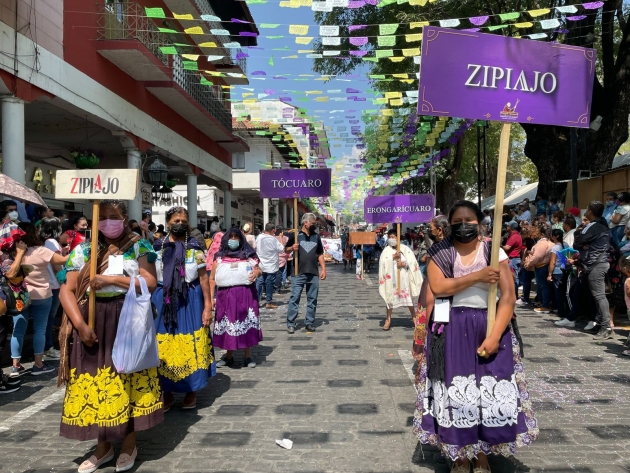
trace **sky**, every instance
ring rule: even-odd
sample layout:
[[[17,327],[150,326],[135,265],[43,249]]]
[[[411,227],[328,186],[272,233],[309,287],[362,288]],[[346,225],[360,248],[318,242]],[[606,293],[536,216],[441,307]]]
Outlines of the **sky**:
[[[249,8],[257,25],[264,23],[281,24],[276,29],[260,29],[258,40],[258,49],[245,48],[244,52],[248,53],[247,74],[250,84],[246,86],[236,86],[232,93],[232,100],[240,100],[243,93],[253,92],[255,97],[273,91],[267,98],[271,99],[292,98],[290,104],[308,110],[308,114],[313,120],[322,121],[325,126],[334,126],[333,133],[339,133],[336,127],[346,127],[347,138],[354,137],[350,132],[351,125],[364,127],[361,118],[363,110],[379,108],[370,101],[375,96],[362,93],[371,88],[366,75],[369,68],[365,67],[354,72],[351,78],[342,77],[331,81],[313,80],[320,75],[312,71],[313,61],[304,54],[298,54],[298,50],[309,50],[313,45],[299,45],[295,43],[296,36],[289,33],[289,24],[311,25],[307,36],[319,37],[319,30],[314,21],[314,13],[310,7],[290,8],[279,7],[279,0],[269,0],[265,5],[250,4]],[[363,92],[357,95],[367,99],[363,102],[349,100],[322,102],[315,101],[317,94],[307,95],[312,99],[307,102],[295,100],[306,95],[282,91],[322,91],[324,96],[346,98],[346,88],[353,88]],[[339,159],[346,155],[357,154],[358,150],[344,140],[335,140],[329,136],[331,156]],[[281,74],[292,74],[285,80],[272,79]],[[262,76],[251,75],[256,71],[265,71],[268,75]],[[283,39],[267,39],[266,36],[283,35]],[[283,56],[299,55],[299,59],[282,59]],[[272,48],[282,48],[286,46],[290,49],[285,51],[273,51]],[[315,74],[313,78],[299,77],[300,74]],[[326,93],[330,90],[341,90],[342,93]],[[268,63],[273,55],[273,67]],[[257,80],[256,77],[264,77],[266,80]],[[349,120],[360,120],[353,124]],[[302,79],[295,82],[295,78]]]

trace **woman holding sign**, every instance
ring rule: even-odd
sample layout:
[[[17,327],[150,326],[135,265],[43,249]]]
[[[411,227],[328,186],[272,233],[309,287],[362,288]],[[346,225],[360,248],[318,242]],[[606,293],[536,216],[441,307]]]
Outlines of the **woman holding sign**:
[[[415,318],[414,300],[419,296],[423,280],[418,263],[411,249],[405,245],[400,245],[400,252],[395,251],[398,243],[396,230],[392,229],[388,233],[387,245],[379,258],[379,292],[386,304],[387,314],[382,330],[390,330],[391,316],[394,308],[407,307],[411,313],[411,317]],[[396,279],[400,274],[400,284]]]
[[[59,372],[59,384],[67,383],[60,432],[63,437],[82,441],[96,439],[98,443],[93,455],[79,466],[78,473],[90,473],[114,459],[113,441],[123,441],[116,465],[116,471],[127,471],[133,467],[137,454],[135,431],[149,429],[163,420],[163,407],[157,368],[126,374],[118,374],[112,360],[112,350],[123,305],[132,277],[143,276],[151,293],[156,287],[155,254],[150,243],[127,230],[128,216],[125,204],[121,201],[103,200],[100,205],[97,265],[97,276],[89,278],[91,242],[84,242],[73,250],[64,269],[57,275],[61,283],[60,300],[65,312],[60,334],[61,358]],[[94,330],[88,324],[88,291],[95,291],[96,297]],[[140,282],[136,278],[136,290],[141,291]]]
[[[501,250],[499,269],[489,268],[490,243],[483,240],[479,233],[479,225],[484,216],[476,205],[467,201],[460,201],[451,210],[449,216],[451,236],[429,248],[428,278],[435,304],[419,380],[417,407],[414,422],[414,431],[421,443],[436,445],[443,454],[455,462],[451,471],[457,473],[468,473],[473,459],[475,473],[489,473],[487,454],[514,455],[517,447],[531,443],[539,434],[524,376],[519,349],[519,343],[510,324],[514,310],[515,296],[507,255]],[[490,334],[486,337],[489,287],[491,283],[498,283],[502,296],[498,303],[495,323]]]

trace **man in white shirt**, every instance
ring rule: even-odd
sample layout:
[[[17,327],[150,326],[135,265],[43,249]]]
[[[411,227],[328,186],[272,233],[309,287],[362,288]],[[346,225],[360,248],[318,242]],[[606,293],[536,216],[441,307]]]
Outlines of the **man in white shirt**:
[[[520,206],[521,213],[518,217],[518,220],[522,222],[525,221],[528,223],[531,223],[531,214],[526,203],[522,203]]]
[[[279,242],[275,235],[275,225],[272,223],[267,223],[265,227],[265,232],[259,235],[256,240],[256,249],[257,255],[260,261],[260,267],[262,271],[262,275],[257,279],[256,284],[259,300],[261,299],[263,285],[265,287],[266,297],[266,309],[275,309],[279,307],[273,303],[273,291],[276,277],[279,267],[279,254],[285,252],[284,245]]]

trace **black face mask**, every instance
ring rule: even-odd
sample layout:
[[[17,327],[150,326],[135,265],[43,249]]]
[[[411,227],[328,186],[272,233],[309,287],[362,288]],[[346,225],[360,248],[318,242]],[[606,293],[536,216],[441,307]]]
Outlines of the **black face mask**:
[[[428,235],[431,241],[436,242],[437,240],[437,236],[431,233],[428,234]]]
[[[188,226],[183,224],[173,224],[171,227],[170,231],[174,236],[179,237],[180,237],[184,236],[187,232]]]
[[[453,238],[458,242],[463,243],[469,243],[477,238],[479,233],[479,224],[463,223],[459,223],[451,226]]]
[[[77,232],[82,234],[86,233],[86,230],[88,229],[82,228],[81,228],[77,230]]]

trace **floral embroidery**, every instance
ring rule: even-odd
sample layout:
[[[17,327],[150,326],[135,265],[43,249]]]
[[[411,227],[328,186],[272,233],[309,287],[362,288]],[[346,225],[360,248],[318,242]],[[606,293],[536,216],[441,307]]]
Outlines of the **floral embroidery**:
[[[210,337],[208,328],[203,327],[191,334],[157,334],[158,351],[160,360],[160,365],[158,371],[160,375],[175,382],[182,380],[189,376],[198,370],[207,370],[214,360],[212,353],[212,342]]]
[[[238,321],[231,323],[226,316],[216,323],[215,322],[214,335],[220,335],[227,334],[234,337],[244,335],[251,329],[260,330],[260,321],[254,310],[250,307],[246,318],[243,322]]]
[[[156,368],[129,374],[118,374],[112,368],[98,369],[95,377],[86,372],[76,377],[76,367],[71,370],[63,407],[62,423],[73,426],[86,427],[93,425],[101,427],[111,427],[127,423],[130,419],[148,415],[162,408],[162,404],[160,400],[161,392]]]
[[[421,443],[437,446],[443,454],[454,461],[465,458],[472,459],[477,457],[479,453],[499,455],[508,457],[515,455],[516,449],[530,444],[538,438],[539,431],[534,414],[522,363],[520,356],[518,340],[511,329],[512,353],[514,372],[510,381],[504,380],[498,381],[490,377],[483,377],[480,383],[479,394],[481,398],[482,416],[482,425],[492,427],[517,423],[518,413],[522,411],[527,431],[516,435],[515,441],[498,444],[493,444],[480,440],[476,444],[462,445],[445,444],[439,441],[438,435],[422,429],[422,415],[432,415],[441,427],[445,423],[457,421],[466,422],[466,411],[471,399],[477,396],[476,389],[468,386],[470,378],[460,377],[457,384],[453,378],[453,384],[445,394],[444,382],[433,385],[427,376],[428,372],[426,360],[422,357],[417,382],[418,394],[414,419],[414,433]],[[446,397],[451,399],[455,396],[458,400],[457,414],[451,419],[448,415],[448,404],[444,405],[430,400],[443,399]],[[429,412],[430,403],[433,411]]]

